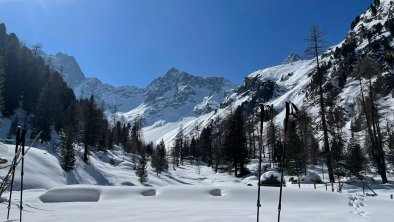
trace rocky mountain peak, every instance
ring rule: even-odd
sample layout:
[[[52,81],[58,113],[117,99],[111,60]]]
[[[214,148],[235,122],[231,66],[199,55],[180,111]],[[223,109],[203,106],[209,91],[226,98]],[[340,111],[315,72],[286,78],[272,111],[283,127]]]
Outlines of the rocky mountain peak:
[[[40,50],[40,54],[43,58],[51,67],[57,71],[62,74],[65,81],[71,88],[75,88],[85,80],[85,76],[80,67],[78,63],[74,57],[61,52],[59,52],[54,55],[49,55],[44,52]]]
[[[284,65],[286,64],[290,64],[294,62],[302,60],[302,58],[297,54],[293,52],[291,53],[290,53],[284,61],[283,63]]]

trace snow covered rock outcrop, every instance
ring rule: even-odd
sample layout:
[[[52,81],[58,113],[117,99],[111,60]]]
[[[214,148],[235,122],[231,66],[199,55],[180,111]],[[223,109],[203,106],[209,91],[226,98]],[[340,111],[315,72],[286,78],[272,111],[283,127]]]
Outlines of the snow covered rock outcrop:
[[[73,88],[81,83],[85,80],[85,76],[75,58],[72,56],[59,52],[55,55],[48,55],[44,52],[40,50],[40,55],[43,57],[47,64],[60,73],[61,73],[66,83],[72,88]]]
[[[221,77],[206,77],[196,76],[171,68],[165,75],[154,80],[148,86],[145,91],[145,96],[144,103],[148,108],[144,115],[147,122],[151,124],[159,120],[176,121],[181,117],[194,116],[215,110],[227,95],[230,94],[235,86],[229,81]]]
[[[302,60],[302,58],[298,55],[295,53],[290,53],[288,57],[284,60],[283,64],[285,65],[286,64],[290,64],[297,61]]]
[[[96,102],[99,106],[104,104],[104,107],[107,111],[112,112],[115,110],[118,112],[126,112],[130,110],[134,109],[140,105],[143,101],[144,97],[144,90],[133,86],[124,86],[116,87],[108,84],[102,83],[99,79],[95,78],[87,78],[78,85],[74,87],[74,92],[77,98],[88,98],[92,95],[94,95]]]

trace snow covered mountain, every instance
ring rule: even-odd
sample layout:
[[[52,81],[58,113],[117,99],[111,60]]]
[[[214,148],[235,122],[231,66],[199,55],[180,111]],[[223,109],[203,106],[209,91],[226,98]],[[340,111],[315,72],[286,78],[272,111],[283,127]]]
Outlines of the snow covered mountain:
[[[137,107],[142,103],[144,94],[144,90],[133,86],[126,86],[116,87],[108,84],[102,83],[99,79],[95,78],[87,78],[79,84],[73,88],[75,95],[79,98],[88,98],[92,95],[96,96],[95,97],[96,103],[100,106],[104,106],[104,108],[110,112],[113,112],[114,110],[121,111],[127,111],[133,109]]]
[[[146,125],[151,125],[157,121],[164,122],[173,122],[183,117],[196,116],[219,109],[220,104],[236,87],[233,83],[221,77],[207,77],[195,76],[179,70],[172,68],[163,76],[152,81],[144,90],[133,86],[127,86],[115,87],[111,85],[103,83],[98,79],[94,78],[85,78],[78,64],[73,57],[60,53],[53,55],[48,55],[41,53],[47,62],[55,69],[62,73],[66,82],[73,88],[77,98],[88,98],[93,94],[98,105],[103,107],[107,110],[109,114],[116,110],[118,112],[116,115],[120,120],[123,116],[126,121],[132,121],[138,116],[144,119]]]
[[[44,52],[40,50],[40,54],[44,59],[47,63],[47,64],[60,73],[62,73],[64,79],[67,84],[72,88],[82,83],[86,78],[79,65],[74,57],[60,52],[54,55],[49,55]]]
[[[281,65],[258,70],[247,76],[243,84],[237,88],[225,78],[213,77],[206,78],[192,75],[172,68],[164,76],[154,80],[144,89],[139,89],[135,87],[115,87],[102,83],[96,79],[85,79],[81,81],[76,77],[74,81],[80,83],[74,86],[77,97],[88,97],[94,93],[99,104],[103,104],[111,112],[116,104],[118,112],[116,116],[127,121],[132,121],[138,117],[143,118],[145,125],[143,130],[146,141],[158,142],[162,139],[169,145],[181,127],[188,136],[197,134],[201,128],[213,121],[225,118],[237,106],[246,101],[252,107],[257,108],[259,102],[272,103],[279,114],[276,119],[278,124],[282,122],[284,114],[283,109],[285,101],[289,100],[301,107],[308,108],[318,122],[318,107],[315,103],[316,99],[316,92],[311,86],[312,76],[315,72],[316,66],[313,60],[303,60],[296,53],[291,53]],[[394,20],[392,14],[394,10],[393,0],[381,0],[379,5],[371,5],[367,11],[358,17],[352,22],[351,29],[344,40],[338,44],[328,48],[320,58],[322,64],[326,66],[327,72],[324,89],[328,110],[339,106],[345,113],[346,126],[343,130],[348,131],[351,123],[357,113],[357,99],[360,93],[358,86],[351,74],[356,63],[362,56],[369,55],[377,60],[384,69],[373,78],[374,85],[379,95],[380,114],[389,120],[393,119],[388,114],[394,112],[394,101],[391,94],[394,88],[393,66],[394,56]],[[54,66],[61,67],[65,70],[75,70],[76,74],[64,76],[80,76],[78,69],[65,68],[67,64]],[[65,57],[60,54],[59,58]]]
[[[149,125],[159,120],[163,120],[171,122],[176,121],[181,117],[194,116],[213,111],[219,108],[220,104],[223,100],[236,86],[229,81],[220,77],[209,77],[205,78],[200,76],[194,76],[185,72],[180,71],[172,67],[163,77],[160,77],[152,81],[145,90],[145,97],[144,104],[147,108],[143,115]]]
[[[77,98],[88,98],[93,94],[98,105],[104,107],[109,113],[115,111],[119,112],[118,117],[125,116],[127,121],[132,121],[136,116],[140,116],[144,118],[147,124],[152,124],[157,121],[175,121],[182,117],[189,116],[194,116],[218,109],[223,100],[236,86],[229,81],[221,77],[207,77],[195,76],[179,70],[172,68],[163,76],[152,81],[144,90],[133,86],[125,86],[117,87],[103,83],[98,78],[86,78],[75,58],[60,52],[55,55],[48,55],[41,51],[41,56],[56,70],[63,74],[64,79],[74,91]]]
[[[284,60],[283,64],[287,64],[301,60],[302,60],[300,56],[293,52],[291,53],[290,53],[288,57]]]
[[[372,79],[374,89],[379,98],[378,103],[379,113],[384,121],[383,126],[394,121],[392,114],[394,110],[394,39],[394,20],[393,16],[394,6],[393,0],[381,0],[379,5],[371,5],[367,11],[355,19],[349,32],[344,40],[338,44],[328,48],[320,57],[320,61],[326,68],[326,78],[323,85],[327,109],[340,108],[344,113],[345,125],[342,130],[349,135],[351,123],[360,112],[361,108],[357,103],[360,93],[360,89],[352,74],[355,64],[365,55],[372,57],[382,68]],[[290,100],[298,106],[306,108],[313,116],[316,124],[319,124],[319,111],[317,103],[317,93],[312,84],[312,77],[316,70],[315,60],[302,60],[295,54],[291,54],[282,65],[267,68],[256,71],[246,77],[244,83],[221,103],[220,109],[195,117],[185,118],[173,123],[158,124],[144,128],[144,135],[148,141],[157,142],[163,138],[167,145],[172,145],[171,141],[182,126],[185,135],[193,135],[198,134],[199,130],[211,123],[211,121],[225,118],[235,107],[245,102],[249,103],[249,107],[257,110],[260,102],[274,105],[275,109],[278,114],[275,119],[277,124],[281,125],[285,115],[284,110],[285,101]]]

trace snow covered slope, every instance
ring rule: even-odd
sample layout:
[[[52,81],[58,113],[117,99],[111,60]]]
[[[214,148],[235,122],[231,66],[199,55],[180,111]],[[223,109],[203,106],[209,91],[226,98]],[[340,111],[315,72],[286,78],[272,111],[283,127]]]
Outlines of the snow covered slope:
[[[57,156],[41,148],[31,148],[26,155],[23,200],[23,217],[25,221],[35,222],[42,221],[82,221],[170,221],[221,221],[232,222],[256,220],[257,183],[256,177],[244,178],[235,178],[228,174],[214,173],[211,168],[204,166],[191,165],[187,163],[158,177],[148,167],[149,179],[147,187],[140,185],[132,169],[134,165],[132,156],[123,156],[120,149],[116,149],[107,153],[97,153],[91,156],[89,165],[84,165],[78,152],[76,169],[70,173],[65,173],[61,170]],[[295,184],[288,183],[283,189],[283,197],[281,217],[283,221],[319,221],[326,222],[335,220],[348,221],[389,221],[393,204],[390,194],[394,188],[393,184],[380,185],[376,191],[379,196],[362,196],[362,188],[357,186],[345,185],[342,193],[326,191],[324,184],[318,184],[315,190],[312,184],[302,184],[301,189]],[[260,217],[272,221],[276,220],[278,203],[279,187],[261,187],[261,201]],[[11,221],[17,221],[19,217],[19,210],[17,205],[20,199],[19,185],[20,179],[20,167],[16,172],[10,217]],[[0,143],[0,154],[10,160],[13,155],[13,146]],[[8,191],[0,199],[0,218],[6,219]],[[256,168],[256,160],[249,164],[252,171]],[[4,174],[1,168],[0,177]]]
[[[134,109],[140,105],[143,101],[144,97],[144,90],[133,86],[125,86],[117,87],[107,84],[103,83],[96,78],[85,78],[81,83],[74,87],[74,92],[77,98],[88,98],[93,94],[95,98],[96,104],[100,106],[103,105],[105,109],[111,112],[115,110],[122,112],[127,111]]]
[[[163,138],[167,146],[172,144],[172,140],[180,129],[184,129],[184,134],[190,137],[197,135],[200,130],[212,121],[219,121],[223,119],[237,106],[244,102],[253,103],[256,109],[259,102],[272,103],[279,114],[276,119],[278,124],[282,122],[284,102],[289,100],[301,107],[308,108],[318,122],[318,107],[316,103],[316,91],[311,88],[311,78],[317,68],[313,60],[303,60],[292,52],[281,65],[258,70],[247,76],[243,84],[237,88],[231,83],[225,79],[216,77],[206,78],[191,75],[173,68],[168,71],[164,76],[156,79],[144,89],[139,89],[135,87],[115,87],[102,83],[96,79],[85,79],[73,88],[77,96],[86,98],[94,94],[99,105],[103,104],[108,111],[109,118],[112,119],[112,111],[117,107],[116,119],[130,122],[137,118],[142,118],[145,124],[143,129],[146,142],[158,142]],[[329,48],[320,58],[321,63],[327,65],[327,73],[324,88],[328,109],[341,106],[345,113],[345,132],[349,130],[351,121],[357,113],[355,106],[359,93],[359,88],[351,73],[356,61],[362,56],[367,54],[377,59],[386,68],[372,80],[377,84],[377,93],[382,97],[379,101],[380,111],[384,119],[392,120],[389,114],[394,111],[394,100],[390,94],[394,88],[393,65],[389,63],[394,47],[393,35],[390,31],[388,22],[394,22],[391,18],[394,10],[393,0],[381,0],[379,6],[371,7],[354,21],[351,29],[345,39],[340,43]]]
[[[394,23],[393,15],[394,5],[394,0],[381,0],[379,6],[372,6],[355,20],[352,28],[342,42],[327,49],[320,57],[320,61],[327,69],[323,86],[327,109],[333,109],[337,107],[343,110],[346,124],[342,130],[347,134],[350,130],[350,123],[359,113],[360,109],[356,103],[360,95],[360,88],[357,81],[351,76],[355,63],[362,57],[366,55],[377,61],[382,68],[380,73],[376,73],[372,80],[375,93],[379,96],[378,105],[382,121],[381,125],[385,126],[388,121],[394,121],[392,114],[394,110],[394,63],[394,48],[393,31]],[[258,103],[263,102],[269,104],[273,104],[278,114],[275,119],[278,125],[281,125],[284,118],[284,110],[285,101],[289,100],[299,107],[306,108],[313,115],[316,125],[320,121],[318,116],[319,108],[317,101],[317,91],[311,85],[313,75],[316,71],[316,65],[314,60],[302,60],[294,54],[290,54],[282,65],[267,68],[256,71],[246,77],[244,83],[220,103],[220,108],[216,110],[198,117],[187,117],[171,123],[159,122],[144,128],[144,135],[148,141],[157,142],[162,139],[169,145],[177,132],[182,127],[186,135],[192,136],[212,121],[225,118],[236,106],[246,102],[252,104],[250,108],[258,109]]]
[[[23,217],[30,222],[53,221],[61,222],[72,221],[78,222],[93,221],[99,222],[108,221],[126,222],[131,221],[141,222],[158,221],[164,222],[185,221],[245,222],[256,221],[256,187],[239,186],[235,185],[215,186],[192,186],[170,187],[114,187],[81,185],[56,188],[49,191],[37,190],[24,191],[24,208]],[[357,221],[361,222],[374,221],[387,222],[392,216],[391,210],[394,202],[387,197],[366,197],[355,194],[335,193],[328,192],[321,188],[314,190],[310,188],[284,188],[281,221],[326,222],[337,221],[350,222]],[[262,205],[259,216],[265,221],[276,221],[279,188],[262,187]],[[11,219],[19,219],[19,211],[15,205],[11,210]],[[6,218],[6,205],[1,204],[0,218]],[[14,193],[16,201],[18,193]]]
[[[143,117],[147,125],[151,125],[157,121],[175,122],[183,117],[197,116],[217,109],[223,100],[235,87],[230,81],[220,77],[206,77],[196,76],[171,68],[165,75],[154,80],[149,84],[145,90],[145,95],[144,104],[147,108],[144,112]]]

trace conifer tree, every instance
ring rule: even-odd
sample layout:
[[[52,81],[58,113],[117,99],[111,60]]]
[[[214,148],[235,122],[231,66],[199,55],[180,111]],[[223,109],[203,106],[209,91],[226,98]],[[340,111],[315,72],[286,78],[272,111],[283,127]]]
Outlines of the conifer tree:
[[[4,86],[5,82],[5,74],[3,60],[2,56],[0,56],[0,117],[2,117],[2,112],[5,108],[4,103],[4,94],[5,90]]]
[[[223,145],[225,160],[228,162],[229,166],[233,167],[234,169],[235,176],[243,176],[246,172],[245,165],[248,159],[248,151],[246,145],[246,138],[244,126],[244,119],[242,113],[241,107],[238,107],[234,112],[232,116],[227,120]]]
[[[163,172],[168,170],[168,163],[166,157],[166,150],[165,145],[163,140],[161,140],[161,142],[157,145],[152,158],[151,164],[154,169],[155,169],[157,176]]]
[[[213,164],[214,170],[216,173],[218,171],[219,165],[223,163],[223,154],[222,139],[222,135],[223,127],[221,123],[221,121],[219,117],[218,117],[214,120],[213,120],[211,125],[212,131],[212,157]]]
[[[325,42],[323,38],[324,34],[320,29],[318,25],[314,24],[311,27],[309,36],[306,40],[310,45],[305,51],[306,55],[314,58],[316,62],[316,73],[313,78],[313,82],[317,82],[318,87],[319,99],[320,110],[321,126],[323,130],[323,139],[324,145],[323,149],[326,160],[326,165],[327,165],[330,182],[335,182],[334,174],[333,170],[332,159],[329,142],[328,129],[326,119],[325,101],[323,89],[323,81],[324,79],[323,70],[321,66],[319,56],[323,51],[325,47]]]
[[[83,135],[84,151],[84,155],[83,159],[86,164],[87,160],[88,162],[89,148],[95,145],[97,136],[96,138],[97,127],[96,129],[97,124],[96,111],[94,96],[92,94],[87,105],[87,109],[85,114],[85,118],[83,128]]]
[[[130,144],[130,150],[125,149],[128,153],[129,152],[136,154],[140,154],[141,153],[143,148],[143,144],[141,132],[141,123],[139,119],[136,119],[131,127],[130,134],[130,140],[129,138]],[[128,125],[125,129],[128,132],[130,128]],[[127,134],[125,134],[125,135],[127,139]]]
[[[272,119],[268,124],[266,132],[266,145],[269,151],[270,163],[274,162],[275,151],[277,150],[276,147],[277,141],[279,137],[278,134],[278,128],[275,124],[272,117]]]
[[[376,94],[373,89],[372,83],[372,79],[375,75],[379,73],[379,68],[377,63],[370,58],[366,56],[359,61],[354,70],[353,75],[359,82],[363,112],[366,122],[367,133],[370,145],[370,153],[377,167],[379,173],[382,179],[383,184],[388,182],[386,172],[387,168],[386,166],[384,149],[383,148],[383,137],[381,132],[380,123],[380,117],[378,113],[377,100]],[[368,81],[368,97],[365,96],[363,91],[363,78],[366,78]]]
[[[61,155],[62,167],[65,171],[69,171],[73,169],[74,169],[75,163],[75,154],[73,144],[75,140],[75,133],[73,128],[72,127],[68,127],[64,132],[61,138],[62,139],[61,146]]]
[[[286,166],[285,167],[289,172],[290,174],[294,174],[299,175],[306,168],[305,147],[301,140],[299,136],[299,132],[296,127],[297,125],[296,121],[290,119],[288,129],[286,146],[285,155],[285,161]]]
[[[329,109],[328,115],[327,115],[329,130],[332,137],[331,141],[331,152],[334,171],[338,178],[343,174],[340,164],[343,160],[345,156],[344,154],[345,152],[345,142],[343,136],[342,128],[343,128],[345,123],[344,119],[344,115],[345,115],[341,107],[335,107],[337,108],[333,108]]]
[[[203,129],[201,133],[198,146],[201,154],[202,160],[203,161],[209,166],[212,166],[213,161],[212,154],[212,147],[213,143],[212,136],[212,129],[211,125],[209,125]]]
[[[141,154],[141,156],[136,167],[135,172],[139,179],[139,182],[142,184],[148,181],[147,163],[145,152],[142,151]]]
[[[352,174],[355,176],[359,177],[360,176],[360,172],[365,168],[366,160],[365,155],[362,151],[361,146],[357,143],[353,137],[352,137],[348,145],[347,164],[347,166]]]
[[[182,126],[179,129],[174,142],[174,146],[172,148],[172,152],[171,152],[173,168],[175,169],[175,167],[179,167],[179,164],[183,162],[184,146],[184,138]]]
[[[196,161],[197,160],[199,155],[198,156],[197,144],[196,140],[193,136],[190,143],[191,156],[192,155],[194,161]]]

